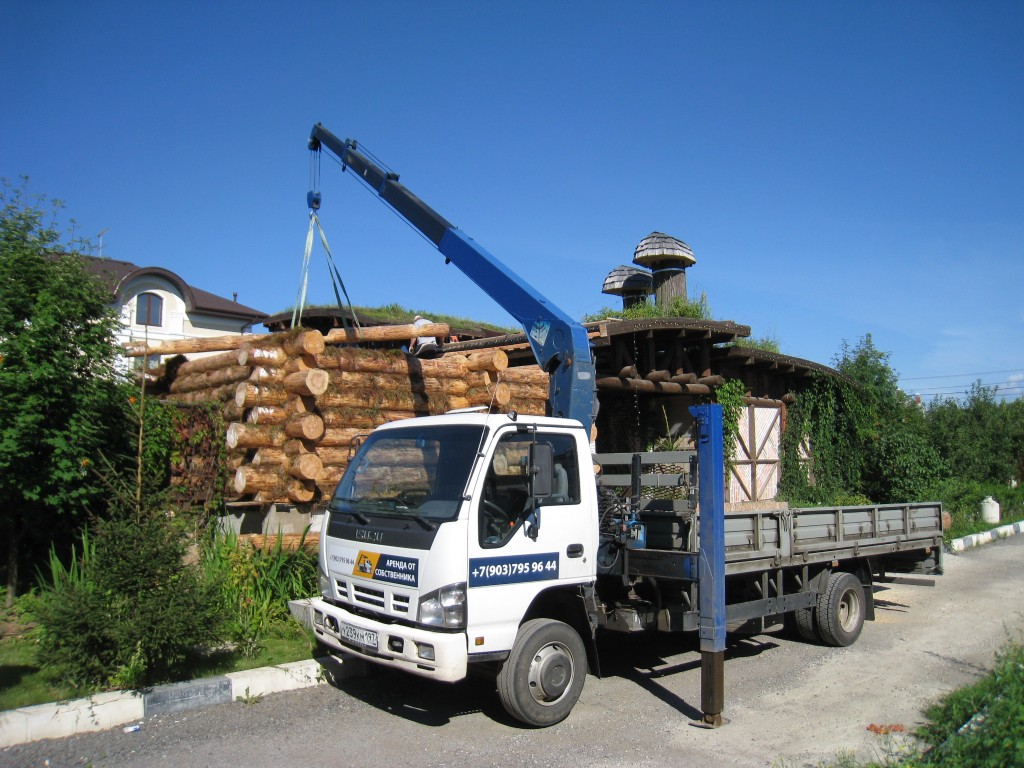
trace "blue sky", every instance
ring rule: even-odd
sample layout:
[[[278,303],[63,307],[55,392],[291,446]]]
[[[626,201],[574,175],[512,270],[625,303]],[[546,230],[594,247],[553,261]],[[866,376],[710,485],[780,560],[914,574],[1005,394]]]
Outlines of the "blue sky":
[[[686,240],[698,260],[688,273],[691,293],[706,292],[715,317],[751,325],[754,336],[774,336],[785,353],[829,364],[843,343],[870,333],[911,392],[962,391],[978,378],[1018,397],[1024,373],[1024,2],[320,2],[6,2],[0,3],[3,109],[0,119],[0,177],[29,176],[32,191],[63,199],[80,235],[103,241],[104,256],[171,269],[193,285],[274,314],[295,303],[308,218],[309,130],[319,120],[340,137],[356,138],[401,174],[406,185],[577,319],[619,300],[599,293],[603,280],[653,230]],[[349,293],[357,305],[392,303],[512,325],[511,319],[362,187],[324,159],[321,218]],[[316,251],[311,271],[310,304],[334,301],[322,254]]]

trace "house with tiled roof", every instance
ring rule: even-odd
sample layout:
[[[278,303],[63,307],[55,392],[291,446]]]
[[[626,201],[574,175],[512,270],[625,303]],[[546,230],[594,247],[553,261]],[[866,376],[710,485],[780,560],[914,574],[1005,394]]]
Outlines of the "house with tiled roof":
[[[100,277],[110,288],[114,305],[120,312],[123,327],[118,339],[121,343],[144,341],[151,342],[252,333],[254,325],[261,323],[268,314],[237,302],[237,293],[230,300],[191,285],[174,272],[162,267],[141,267],[129,262],[105,258],[85,257],[86,270]]]

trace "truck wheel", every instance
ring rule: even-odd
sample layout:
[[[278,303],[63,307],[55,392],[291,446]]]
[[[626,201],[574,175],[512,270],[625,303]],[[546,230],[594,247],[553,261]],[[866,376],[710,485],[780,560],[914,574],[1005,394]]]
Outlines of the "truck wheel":
[[[807,608],[798,608],[793,613],[793,624],[799,636],[804,640],[810,642],[818,642],[820,638],[817,626],[814,607]]]
[[[563,622],[546,619],[534,619],[521,626],[511,653],[498,673],[497,686],[502,703],[509,714],[526,724],[541,727],[555,724],[567,717],[580,696],[587,672],[586,651],[583,642],[575,630]]]
[[[824,644],[840,647],[848,646],[855,642],[863,627],[866,606],[863,588],[857,577],[847,572],[836,572],[831,575],[823,592],[819,594],[816,612],[818,633]]]

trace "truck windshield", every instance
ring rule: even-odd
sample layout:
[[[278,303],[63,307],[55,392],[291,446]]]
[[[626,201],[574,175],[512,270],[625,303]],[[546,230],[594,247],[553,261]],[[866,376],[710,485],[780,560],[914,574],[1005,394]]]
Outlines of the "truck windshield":
[[[409,517],[426,523],[454,519],[457,515],[483,432],[484,427],[475,425],[436,425],[428,427],[416,426],[373,433],[361,447],[347,469],[329,506],[330,511],[352,514],[357,520],[370,516]]]

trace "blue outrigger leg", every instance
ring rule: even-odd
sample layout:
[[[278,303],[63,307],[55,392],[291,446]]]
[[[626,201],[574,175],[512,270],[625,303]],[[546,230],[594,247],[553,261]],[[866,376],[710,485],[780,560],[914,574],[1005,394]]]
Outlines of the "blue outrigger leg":
[[[689,407],[690,412],[696,420],[698,429],[697,443],[699,483],[699,631],[701,658],[701,706],[704,726],[717,727],[723,724],[722,712],[724,705],[724,656],[726,633],[725,580],[724,481],[724,445],[721,404],[706,404]]]

